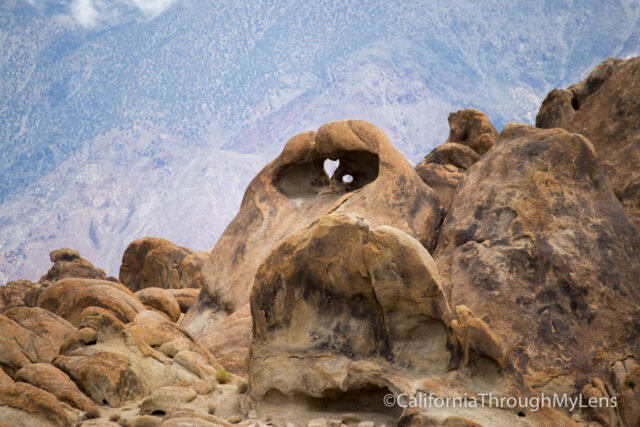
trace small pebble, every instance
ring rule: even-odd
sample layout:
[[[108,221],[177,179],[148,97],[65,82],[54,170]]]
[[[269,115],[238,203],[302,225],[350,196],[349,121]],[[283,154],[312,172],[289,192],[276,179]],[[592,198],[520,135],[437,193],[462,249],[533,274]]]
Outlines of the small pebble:
[[[327,420],[324,418],[318,418],[310,421],[309,420],[308,427],[329,427]]]
[[[346,424],[351,424],[349,423],[355,424],[359,423],[361,420],[359,417],[354,414],[348,413],[349,414],[344,414],[342,417],[342,422]]]

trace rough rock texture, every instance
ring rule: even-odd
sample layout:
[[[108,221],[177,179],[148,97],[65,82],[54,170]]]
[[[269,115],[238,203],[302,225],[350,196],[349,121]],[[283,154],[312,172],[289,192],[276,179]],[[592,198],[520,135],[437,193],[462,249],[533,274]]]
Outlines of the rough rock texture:
[[[134,292],[147,287],[156,287],[168,289],[174,288],[198,288],[202,286],[200,272],[206,256],[203,252],[195,252],[187,248],[177,246],[167,240],[153,237],[146,237],[130,243],[123,255],[119,276],[121,282]]]
[[[82,411],[98,411],[97,406],[86,396],[80,391],[76,385],[66,374],[50,364],[44,363],[37,363],[24,366],[16,374],[15,381],[27,383],[51,393],[56,396],[59,401],[64,402]]]
[[[217,326],[230,314],[248,304],[254,276],[259,265],[281,240],[328,212],[348,212],[361,215],[374,226],[391,225],[411,235],[429,249],[433,246],[442,215],[438,198],[380,130],[365,122],[352,120],[328,123],[315,132],[302,133],[289,140],[278,158],[264,168],[248,187],[238,214],[221,237],[202,270],[205,291],[187,313],[183,323],[202,342],[219,341],[215,335],[225,332]],[[330,178],[322,167],[326,159],[339,160],[339,166]],[[246,329],[245,336],[249,339],[251,331]]]
[[[15,321],[3,315],[0,315],[0,368],[13,378],[19,369],[31,363],[44,362],[50,362],[58,353],[58,347],[53,343],[42,338],[35,333],[22,327]]]
[[[54,364],[69,375],[89,397],[99,404],[106,403],[113,407],[118,407],[124,404],[144,397],[160,387],[181,384],[191,384],[200,379],[215,379],[216,370],[220,367],[209,352],[191,340],[180,327],[162,315],[153,311],[142,311],[133,322],[126,325],[108,311],[97,307],[89,307],[82,312],[78,332],[71,336],[61,348],[61,355],[55,359]]]
[[[25,329],[32,332],[45,341],[48,342],[53,350],[57,351],[61,345],[76,329],[67,321],[61,317],[49,311],[36,307],[18,307],[7,311],[3,314],[13,320]]]
[[[532,384],[547,390],[575,393],[593,377],[607,378],[609,363],[628,354],[640,354],[640,250],[640,238],[600,171],[592,145],[584,137],[558,129],[544,130],[509,123],[501,133],[492,149],[473,166],[460,186],[442,227],[435,255],[446,293],[452,305],[466,305],[491,328],[517,368],[530,379]]]
[[[594,69],[586,79],[564,90],[553,90],[545,99],[536,118],[536,126],[543,128],[562,127],[571,132],[580,133],[589,139],[593,145],[601,167],[613,191],[624,207],[628,215],[640,231],[640,57],[624,60],[611,58],[606,60]]]
[[[462,144],[471,148],[481,156],[485,153],[492,147],[498,133],[482,111],[471,109],[464,109],[449,115],[448,120],[450,131],[449,137],[446,142]]]
[[[139,312],[145,310],[144,306],[129,289],[118,283],[104,280],[67,278],[57,281],[46,289],[38,300],[38,306],[57,314],[67,320],[74,325],[79,325],[82,311],[87,307],[95,306],[104,308],[112,312],[120,321],[131,322]]]
[[[41,277],[40,282],[51,281],[51,282],[70,277],[77,278],[99,279],[106,280],[107,278],[105,272],[101,269],[94,267],[92,263],[81,257],[77,251],[69,248],[53,250],[50,254],[50,259],[54,264],[47,273],[47,274]]]
[[[640,365],[636,359],[632,358],[626,358],[628,359],[616,361],[612,369],[612,382],[616,393],[620,399],[620,414],[622,419],[630,426],[640,424]]]
[[[40,286],[39,284],[26,280],[18,280],[9,282],[0,288],[0,312],[14,307],[18,307],[28,305],[27,300],[27,295],[32,291]]]
[[[200,289],[192,288],[183,288],[179,289],[166,289],[174,296],[180,307],[181,312],[185,313],[189,308],[195,301],[201,291]]]
[[[66,410],[54,395],[41,389],[28,384],[18,382],[9,386],[0,388],[0,420],[10,427],[27,427],[46,426],[67,427],[74,424],[78,418],[72,413]]]
[[[507,362],[504,354],[487,325],[467,312],[455,328],[451,330],[451,313],[433,259],[419,242],[400,230],[387,226],[373,228],[360,217],[346,214],[327,215],[284,240],[263,263],[257,272],[251,299],[254,336],[251,348],[250,391],[252,397],[276,409],[282,405],[282,395],[300,399],[299,404],[304,407],[304,396],[322,400],[325,406],[348,400],[351,392],[370,395],[369,409],[378,416],[386,413],[386,422],[398,422],[399,411],[383,407],[382,401],[385,392],[412,396],[420,390],[451,396],[477,393],[489,384],[495,394],[521,395],[529,393],[519,376]],[[489,419],[496,425],[506,425],[519,418],[516,413],[488,408],[468,415],[470,419]],[[526,416],[534,422],[546,415],[527,412]],[[473,367],[469,369],[462,364],[462,354]],[[351,403],[360,410],[367,404]],[[464,354],[459,342],[468,345]]]
[[[145,288],[135,293],[135,296],[147,307],[162,313],[168,316],[174,322],[179,319],[181,312],[181,307],[173,294],[162,288]]]
[[[448,119],[450,128],[450,134],[446,143],[437,147],[416,166],[416,171],[425,183],[435,190],[446,212],[449,208],[457,187],[467,170],[472,165],[486,152],[493,146],[497,132],[484,113],[473,109],[467,109],[450,114]]]

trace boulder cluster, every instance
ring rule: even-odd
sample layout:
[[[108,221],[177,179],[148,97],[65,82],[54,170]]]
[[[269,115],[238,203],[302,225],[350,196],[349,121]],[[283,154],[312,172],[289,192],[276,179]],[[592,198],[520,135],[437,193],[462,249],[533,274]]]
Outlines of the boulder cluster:
[[[534,127],[510,122],[499,133],[482,112],[470,108],[449,115],[450,137],[413,168],[381,131],[365,121],[336,121],[289,139],[280,155],[256,176],[246,191],[240,210],[212,250],[199,253],[150,236],[131,243],[124,253],[119,278],[109,277],[70,248],[51,252],[52,267],[38,282],[12,281],[0,289],[0,422],[10,426],[186,426],[241,425],[367,427],[387,425],[418,426],[640,426],[640,58],[604,61],[583,81],[564,90],[553,90],[543,102]],[[529,405],[544,394],[578,404]],[[330,177],[324,168],[326,159],[340,162]],[[459,404],[433,405],[434,398]]]

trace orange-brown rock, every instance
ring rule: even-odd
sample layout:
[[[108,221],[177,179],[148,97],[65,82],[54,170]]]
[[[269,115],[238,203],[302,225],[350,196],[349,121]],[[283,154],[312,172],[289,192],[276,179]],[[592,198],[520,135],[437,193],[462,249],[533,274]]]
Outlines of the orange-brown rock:
[[[446,142],[451,143],[457,143],[467,146],[471,148],[480,155],[486,153],[493,145],[498,133],[494,127],[489,121],[485,114],[478,110],[472,109],[464,109],[449,115],[448,120],[450,131],[449,137]]]
[[[584,134],[592,143],[605,176],[613,191],[624,207],[628,215],[640,231],[640,81],[638,77],[640,70],[640,58],[633,58],[625,60],[611,58],[604,61],[593,70],[586,79],[564,90],[554,90],[548,94],[541,107],[536,120],[536,126],[543,128],[562,127],[572,132]]]
[[[226,332],[218,327],[225,317],[248,304],[254,276],[260,264],[280,241],[327,213],[338,212],[359,214],[368,220],[372,226],[391,225],[411,235],[428,248],[432,248],[441,218],[440,202],[435,194],[420,178],[412,167],[394,147],[383,133],[372,125],[361,121],[349,120],[326,124],[316,132],[306,132],[295,136],[288,141],[280,155],[260,172],[247,188],[239,213],[224,232],[201,271],[205,290],[190,309],[182,322],[198,339]],[[326,159],[339,160],[339,166],[330,178],[324,169]],[[245,336],[250,337],[251,330],[245,330]],[[221,341],[212,336],[209,341]]]
[[[58,353],[58,349],[50,342],[40,337],[33,332],[20,326],[17,322],[3,315],[0,315],[0,368],[6,372],[9,376],[13,377],[20,368],[31,363],[44,362],[50,362]]]
[[[168,289],[167,291],[171,293],[177,301],[180,307],[181,312],[185,313],[189,308],[195,301],[201,291],[200,289],[194,288],[182,288],[180,289]]]
[[[313,396],[320,396],[328,389],[336,388],[344,391],[348,387],[343,381],[355,382],[358,374],[349,370],[350,361],[383,359],[400,368],[412,367],[417,372],[445,372],[452,356],[447,346],[451,313],[440,284],[435,265],[428,252],[414,239],[399,230],[389,227],[372,228],[360,217],[344,214],[330,214],[322,217],[312,225],[286,238],[264,262],[257,272],[251,300],[254,337],[251,349],[250,379],[253,393],[261,396],[273,387],[288,395],[300,391]],[[326,370],[306,359],[326,358]],[[331,372],[335,365],[341,365],[338,376]]]
[[[9,282],[0,288],[0,312],[14,307],[18,307],[28,305],[27,300],[27,295],[33,290],[39,287],[39,284],[26,280],[18,280]]]
[[[95,306],[104,308],[110,311],[122,321],[131,322],[139,312],[145,310],[144,306],[129,289],[118,283],[104,280],[68,278],[57,281],[48,287],[39,298],[38,306],[57,314],[67,320],[74,325],[78,325],[82,311],[87,307]]]
[[[493,146],[497,132],[484,113],[473,109],[467,109],[450,114],[448,119],[450,128],[450,134],[446,143],[437,147],[416,166],[416,171],[423,181],[433,189],[437,194],[445,211],[449,208],[457,187],[467,170],[472,165],[487,151]]]
[[[181,313],[180,306],[173,294],[164,289],[160,288],[151,287],[149,288],[145,288],[135,293],[136,297],[147,307],[162,313],[168,316],[174,322],[178,320]]]
[[[620,414],[625,423],[630,426],[640,424],[640,365],[636,359],[632,358],[627,358],[624,360],[619,360],[615,362],[612,368],[612,382],[615,392],[619,399]]]
[[[41,389],[25,383],[18,382],[9,386],[0,388],[0,420],[10,427],[37,427],[46,426],[67,427],[73,425],[77,420],[77,416],[65,409],[55,396],[48,392]]]
[[[569,133],[561,129],[537,129],[524,125],[508,124],[501,133],[492,149],[471,168],[460,185],[441,230],[435,256],[447,295],[452,305],[466,305],[491,328],[515,365],[538,384],[575,394],[592,377],[608,378],[608,363],[625,354],[640,354],[640,281],[640,237],[605,180],[592,145],[583,136]]]
[[[66,374],[50,364],[46,363],[37,363],[24,366],[16,374],[15,381],[19,381],[30,384],[46,391],[56,396],[59,401],[66,403],[82,411],[96,411],[97,407],[90,399],[81,392],[73,381]]]
[[[78,330],[61,347],[61,355],[54,360],[54,365],[69,375],[83,391],[97,403],[118,407],[128,402],[138,401],[161,387],[176,385],[187,386],[201,379],[215,380],[215,375],[220,366],[209,352],[190,338],[183,329],[156,311],[145,310],[140,312],[131,323],[125,324],[110,312],[102,308],[89,307],[82,312]]]
[[[199,342],[216,355],[216,360],[228,370],[238,375],[245,377],[248,375],[248,370],[249,350],[251,342],[252,319],[249,305],[247,304],[219,322],[219,330],[224,333],[209,334],[202,337]]]
[[[81,257],[77,251],[69,248],[55,250],[50,253],[50,259],[54,264],[47,273],[47,274],[41,277],[40,282],[51,281],[51,282],[70,277],[77,278],[85,278],[106,280],[107,276],[103,270],[95,267],[91,262]]]
[[[61,345],[71,334],[75,332],[75,328],[67,321],[61,317],[47,310],[36,307],[18,307],[6,311],[4,315],[13,320],[23,328],[35,334],[47,342],[50,347],[57,352]]]
[[[297,402],[303,409],[310,398],[319,407],[332,405],[331,401],[347,401],[356,396],[352,409],[385,414],[379,422],[397,423],[403,408],[383,406],[384,395],[391,393],[404,400],[421,392],[439,396],[473,396],[490,383],[494,395],[531,396],[519,375],[510,364],[495,337],[486,325],[461,306],[454,321],[434,262],[426,249],[408,234],[389,226],[371,227],[363,218],[348,214],[330,214],[288,237],[268,256],[257,272],[251,298],[254,337],[251,348],[249,392],[263,410],[275,410],[288,402]],[[486,407],[464,413],[470,424],[513,425],[523,416],[533,425],[544,425],[550,412]],[[427,419],[434,416],[462,420],[455,408],[444,410],[425,407],[418,412]],[[553,410],[559,424],[570,425],[570,420]]]
[[[200,270],[206,257],[204,253],[195,252],[187,248],[177,246],[167,240],[153,237],[146,237],[130,243],[123,255],[119,276],[122,283],[134,292],[149,287],[156,287],[168,289],[185,288],[201,288]]]

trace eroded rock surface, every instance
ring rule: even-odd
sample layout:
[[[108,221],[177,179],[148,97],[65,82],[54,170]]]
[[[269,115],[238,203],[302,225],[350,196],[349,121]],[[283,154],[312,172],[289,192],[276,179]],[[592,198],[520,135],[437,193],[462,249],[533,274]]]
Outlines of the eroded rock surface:
[[[564,90],[554,90],[548,94],[541,107],[536,119],[536,126],[543,128],[561,127],[571,132],[580,133],[589,139],[593,145],[601,168],[615,195],[622,204],[638,230],[640,230],[640,77],[640,58],[633,58],[625,60],[612,58],[606,60],[594,69],[586,79]]]
[[[121,282],[134,292],[149,287],[155,287],[168,289],[191,288],[198,288],[202,287],[200,271],[206,257],[205,253],[193,251],[187,248],[177,246],[165,239],[152,237],[145,237],[129,244],[123,255],[119,276]]]
[[[46,426],[67,427],[74,424],[78,419],[77,415],[66,410],[62,404],[58,401],[54,395],[41,389],[25,383],[18,382],[5,387],[0,387],[0,420],[10,427],[25,427]]]
[[[40,282],[48,281],[53,282],[65,278],[83,278],[107,280],[107,276],[103,270],[95,267],[91,262],[81,257],[76,250],[68,248],[55,250],[50,253],[50,259],[54,264],[47,273],[40,280]]]
[[[61,355],[55,359],[54,365],[64,371],[79,385],[81,389],[97,403],[106,403],[114,407],[142,398],[161,387],[180,384],[190,384],[200,379],[215,379],[216,369],[220,367],[208,351],[191,340],[180,327],[161,314],[151,311],[142,311],[133,322],[126,325],[110,312],[98,307],[89,307],[83,311],[77,332],[68,339],[61,349]]]
[[[123,322],[131,322],[139,312],[145,310],[144,306],[129,289],[118,283],[104,280],[67,278],[57,281],[46,289],[38,300],[38,306],[57,314],[67,320],[74,325],[78,325],[81,319],[81,314],[84,309],[92,306],[105,308],[110,311]]]
[[[361,215],[374,226],[389,225],[404,231],[429,248],[433,246],[442,215],[438,198],[379,129],[365,122],[350,120],[325,124],[317,132],[307,132],[297,135],[289,140],[278,158],[264,168],[248,187],[238,214],[221,237],[201,272],[205,290],[185,316],[184,323],[188,330],[208,345],[225,339],[215,336],[225,332],[218,326],[227,316],[248,304],[254,277],[259,265],[280,241],[328,212],[347,212]],[[339,166],[330,178],[324,169],[326,159],[339,160]],[[245,342],[250,339],[251,330],[244,330]]]
[[[253,398],[275,408],[293,400],[302,407],[338,406],[359,395],[359,403],[351,402],[354,408],[389,417],[386,422],[397,422],[401,411],[381,405],[385,393],[414,395],[420,390],[451,396],[478,393],[488,385],[496,394],[525,395],[529,393],[518,374],[508,362],[500,344],[482,321],[460,308],[458,324],[452,329],[451,312],[434,262],[426,249],[406,233],[389,226],[371,227],[362,217],[346,214],[329,214],[287,238],[275,249],[258,270],[251,298],[254,338],[251,348],[250,391]],[[520,417],[516,413],[488,408],[468,415],[469,419],[492,419],[494,423],[506,425]],[[526,412],[529,422],[540,422],[548,413]],[[428,415],[432,410],[424,407],[422,414]],[[459,342],[468,345],[464,351]],[[369,394],[369,402],[361,400]],[[569,421],[558,414],[563,423]]]
[[[450,133],[446,143],[437,147],[416,166],[416,171],[425,183],[435,190],[446,212],[449,208],[457,187],[468,169],[485,153],[493,146],[497,132],[484,113],[474,109],[465,109],[449,115],[448,120],[450,128]]]
[[[593,377],[608,378],[608,364],[626,354],[640,354],[640,281],[640,238],[601,172],[592,145],[582,136],[559,129],[542,130],[523,125],[510,124],[505,127],[492,149],[473,166],[459,188],[448,215],[443,224],[435,255],[446,293],[452,305],[466,305],[491,328],[515,365],[535,385],[560,392],[575,393]]]

